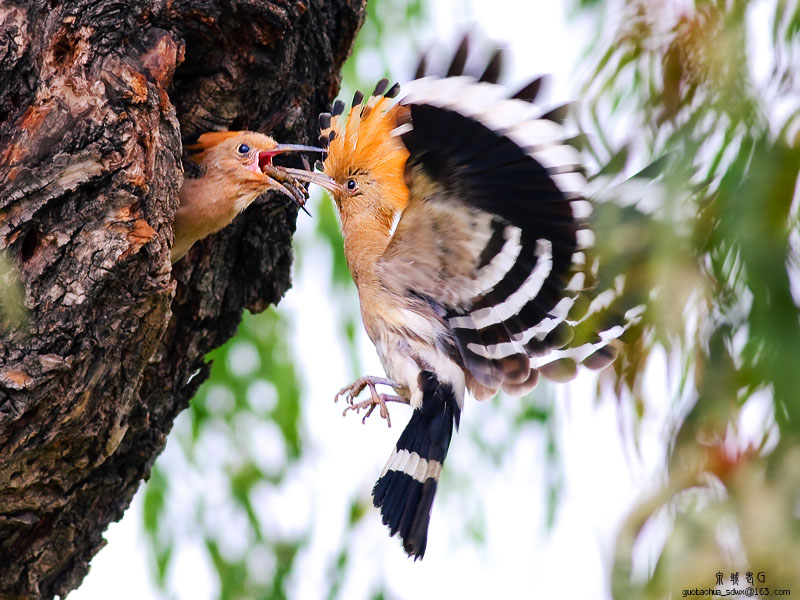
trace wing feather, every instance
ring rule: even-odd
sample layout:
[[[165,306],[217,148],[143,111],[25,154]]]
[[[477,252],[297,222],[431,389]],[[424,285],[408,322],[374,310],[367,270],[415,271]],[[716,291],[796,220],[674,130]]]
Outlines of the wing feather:
[[[559,381],[572,376],[581,359],[594,369],[607,365],[614,352],[607,344],[624,319],[606,319],[609,335],[601,335],[570,314],[583,292],[588,267],[584,249],[594,239],[585,224],[592,207],[581,195],[585,184],[576,150],[567,143],[564,128],[546,115],[536,118],[532,113],[535,107],[523,99],[507,98],[502,87],[463,76],[444,79],[427,77],[413,83],[403,101],[402,122],[396,132],[410,153],[405,168],[410,197],[392,238],[377,267],[381,283],[395,293],[425,297],[441,306],[461,360],[481,397],[502,387],[511,393],[525,393],[537,383],[537,370]],[[568,347],[579,331],[579,348]]]

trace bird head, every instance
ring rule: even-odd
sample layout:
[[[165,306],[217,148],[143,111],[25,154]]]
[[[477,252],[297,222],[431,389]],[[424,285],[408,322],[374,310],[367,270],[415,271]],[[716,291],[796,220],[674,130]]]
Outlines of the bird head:
[[[309,146],[289,144],[280,144],[270,137],[261,133],[246,131],[221,131],[205,133],[199,136],[195,142],[185,146],[190,160],[203,166],[211,180],[218,179],[234,189],[232,196],[237,198],[237,212],[241,211],[256,197],[268,190],[275,190],[290,197],[304,210],[306,191],[298,182],[305,180],[291,175],[290,171],[301,173],[301,169],[291,169],[274,165],[272,159],[279,154],[293,152],[320,152],[324,149]]]
[[[356,93],[348,117],[344,117],[344,105],[340,100],[335,103],[332,112],[320,115],[321,134],[320,143],[327,146],[328,155],[321,166],[323,171],[314,181],[331,192],[344,225],[353,218],[367,215],[391,226],[396,214],[404,209],[408,201],[408,191],[404,179],[404,170],[408,153],[400,138],[393,135],[401,112],[406,109],[393,101],[400,87],[396,85],[383,95],[387,81],[382,79],[371,97],[365,102],[362,94]]]

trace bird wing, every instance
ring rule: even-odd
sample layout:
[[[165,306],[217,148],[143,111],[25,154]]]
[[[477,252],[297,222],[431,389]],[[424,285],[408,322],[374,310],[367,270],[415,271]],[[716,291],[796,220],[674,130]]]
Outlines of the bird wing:
[[[573,334],[568,314],[587,281],[588,265],[584,248],[593,240],[585,222],[592,206],[580,195],[585,182],[578,170],[578,151],[564,143],[564,128],[549,115],[534,117],[535,106],[520,97],[504,98],[504,87],[466,77],[450,77],[442,79],[426,78],[413,82],[397,109],[397,134],[410,152],[405,171],[410,197],[377,270],[382,284],[396,293],[421,298],[441,308],[467,370],[479,384],[492,393],[502,386],[511,393],[528,391],[536,382],[536,368],[530,368],[529,357],[540,357],[569,343]],[[605,366],[602,353],[610,354],[603,339],[594,335],[582,358],[592,355],[589,366]],[[556,366],[542,369],[557,379],[574,372],[575,359],[564,356]]]

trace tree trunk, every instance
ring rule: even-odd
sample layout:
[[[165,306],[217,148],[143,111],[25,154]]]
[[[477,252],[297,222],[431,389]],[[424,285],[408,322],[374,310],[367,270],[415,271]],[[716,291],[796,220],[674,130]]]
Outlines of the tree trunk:
[[[364,0],[2,0],[0,7],[0,244],[24,291],[28,322],[20,327],[0,323],[0,598],[61,597],[79,585],[93,556],[104,544],[101,534],[109,523],[119,519],[165,443],[171,424],[209,372],[203,355],[233,336],[244,308],[258,312],[280,299],[289,286],[296,207],[277,197],[267,194],[225,230],[200,243],[172,269],[169,258],[173,217],[182,180],[181,137],[212,129],[248,129],[267,132],[280,141],[302,143],[317,139],[316,114],[328,107],[340,85],[339,72],[364,17]]]

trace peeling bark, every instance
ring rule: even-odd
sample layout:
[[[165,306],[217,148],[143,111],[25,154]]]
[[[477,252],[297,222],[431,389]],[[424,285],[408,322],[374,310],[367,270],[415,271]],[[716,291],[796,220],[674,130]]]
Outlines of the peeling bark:
[[[27,327],[0,326],[0,598],[49,598],[76,589],[88,570],[89,559],[102,547],[106,524],[119,519],[162,448],[173,421],[209,373],[203,356],[234,334],[244,308],[257,312],[278,301],[288,288],[296,207],[273,195],[265,195],[224,231],[199,243],[172,270],[169,259],[173,217],[182,180],[180,137],[215,129],[251,129],[265,132],[282,141],[305,143],[316,138],[316,115],[329,106],[339,87],[339,72],[364,17],[364,0],[127,0],[4,0],[0,6],[0,249],[17,268],[29,312]]]

